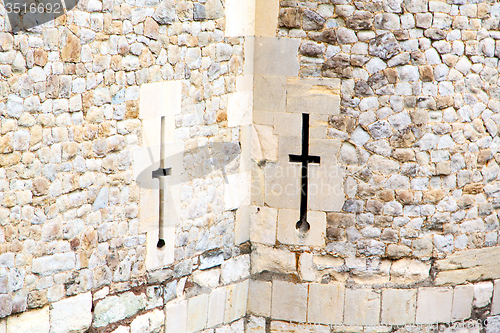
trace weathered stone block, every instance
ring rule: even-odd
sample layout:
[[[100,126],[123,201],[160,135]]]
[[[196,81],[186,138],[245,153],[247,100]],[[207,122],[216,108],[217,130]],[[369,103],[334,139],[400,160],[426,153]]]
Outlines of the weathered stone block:
[[[291,323],[279,321],[271,321],[270,333],[287,333],[291,332],[298,333],[329,333],[330,329],[328,326],[309,324]]]
[[[463,320],[470,318],[474,289],[473,285],[466,285],[464,286],[456,286],[454,289],[453,296],[452,313],[451,317],[452,321]]]
[[[227,37],[250,36],[255,35],[255,21],[256,5],[255,1],[249,0],[237,0],[230,3],[225,3],[225,15],[226,23],[225,36]]]
[[[32,270],[34,273],[38,273],[44,275],[49,275],[60,272],[69,270],[74,269],[76,264],[76,260],[75,253],[71,252],[65,253],[58,253],[48,256],[41,257],[33,259]]]
[[[49,313],[49,306],[46,306],[41,309],[32,310],[19,314],[12,315],[7,318],[7,333],[49,333],[50,326]]]
[[[347,288],[346,293],[344,315],[344,323],[348,325],[376,325],[379,323],[380,307],[380,294],[373,291],[373,290],[360,289],[354,290]]]
[[[288,244],[301,245],[324,246],[325,242],[326,226],[326,213],[320,212],[308,211],[307,216],[307,220],[310,226],[310,228],[306,233],[296,228],[296,224],[300,219],[300,215],[298,210],[280,209],[278,213],[278,223],[277,238],[281,243]]]
[[[419,288],[417,297],[417,301],[416,324],[430,324],[446,322],[450,322],[451,318],[453,292],[453,288],[446,288],[443,287],[439,288]]]
[[[51,333],[64,333],[85,331],[91,326],[92,320],[92,295],[90,292],[82,294],[59,301],[52,304],[50,312],[50,319]]]
[[[288,80],[286,100],[288,104],[286,108],[288,112],[292,112],[316,114],[338,115],[340,111],[340,96],[338,91],[339,85],[339,79],[323,79],[301,78],[289,78]]]
[[[393,262],[391,269],[391,282],[400,283],[413,283],[419,281],[425,280],[429,275],[430,265],[417,260],[413,260],[404,258]]]
[[[300,203],[301,165],[297,163],[289,163],[287,159],[286,161],[273,164],[267,164],[264,171],[265,173],[265,202],[269,207],[293,209],[300,207]],[[288,146],[285,142],[284,137],[280,137],[280,150],[285,149],[284,146]],[[286,154],[300,154],[298,147],[294,150],[290,149]]]
[[[165,307],[165,333],[187,333],[187,320],[188,300],[183,300],[181,301],[175,301],[167,303]]]
[[[130,291],[116,296],[109,296],[99,301],[94,308],[94,316],[93,327],[101,327],[135,315],[138,311],[145,308],[146,304],[146,298],[145,294],[136,295]]]
[[[285,250],[277,249],[261,245],[254,244],[252,249],[251,258],[251,273],[254,274],[259,273],[263,271],[267,271],[281,273],[292,273],[296,271],[296,262],[294,253]]]
[[[306,322],[308,288],[308,284],[297,284],[275,280],[273,283],[271,317],[276,319],[287,320],[298,322]]]
[[[267,207],[263,206],[258,207],[254,206],[250,206],[250,241],[270,245],[274,245],[276,241],[276,230],[278,211],[277,209]]]
[[[240,207],[248,206],[250,203],[250,196],[249,192],[251,175],[249,171],[228,175],[227,176],[227,182],[225,187],[224,196],[224,202],[226,210],[232,210],[236,209]]]
[[[271,314],[271,295],[272,283],[263,281],[254,280],[250,280],[249,289],[248,301],[247,308],[250,313],[260,316],[269,317]]]
[[[307,320],[308,322],[324,324],[334,324],[338,325],[342,324],[343,318],[345,288],[343,284],[310,284],[309,289],[308,309]]]
[[[298,60],[298,51],[300,44],[300,39],[290,38],[255,37],[255,43],[254,66],[254,74],[261,75],[297,76],[299,71],[300,66]]]
[[[255,4],[255,36],[260,37],[276,37],[276,27],[278,26],[279,2],[278,0],[257,0]]]
[[[166,81],[164,82],[144,84],[140,86],[139,116],[141,119],[154,118],[165,116],[172,116],[181,113],[182,85],[182,81]]]
[[[286,88],[287,80],[286,76],[268,75],[254,75],[254,109],[262,111],[283,112],[286,110]]]
[[[494,290],[493,294],[492,303],[491,314],[494,315],[500,314],[500,280],[495,280],[494,283]]]
[[[209,297],[208,318],[207,325],[208,328],[224,323],[225,306],[226,300],[226,287],[221,287],[216,289],[212,290]]]
[[[233,285],[227,286],[226,301],[225,310],[224,323],[228,323],[245,316],[247,308],[248,293],[249,287],[249,280],[246,280],[239,283]]]
[[[416,290],[390,289],[382,289],[382,306],[381,323],[389,325],[404,325],[413,323],[415,319],[416,305]]]
[[[202,294],[188,299],[187,324],[187,333],[191,333],[196,332],[205,328],[207,323],[208,316],[209,294]]]
[[[253,103],[253,93],[250,91],[245,91],[243,92],[236,92],[228,95],[227,117],[228,121],[228,126],[233,127],[249,125],[251,124],[252,117]]]

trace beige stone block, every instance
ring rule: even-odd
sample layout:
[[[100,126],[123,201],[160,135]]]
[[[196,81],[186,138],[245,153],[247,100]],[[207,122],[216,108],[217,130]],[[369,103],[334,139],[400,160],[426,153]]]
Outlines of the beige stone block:
[[[240,129],[240,144],[241,148],[240,161],[239,172],[252,171],[252,165],[253,161],[252,160],[253,132],[253,128],[252,124],[247,126],[242,126]]]
[[[415,322],[416,302],[416,289],[382,289],[382,304],[381,323],[388,325],[400,325],[411,324]]]
[[[289,172],[285,175],[296,176],[294,175],[301,176],[300,168],[302,163],[289,162],[290,154],[301,155],[302,151],[302,145],[301,130],[297,131],[297,136],[279,136],[279,147],[278,158],[283,168],[289,165],[299,166],[298,170],[298,174],[292,173],[290,172],[297,172],[293,169],[285,171]]]
[[[317,270],[314,264],[313,263],[313,256],[311,253],[305,252],[300,254],[299,261],[299,266],[298,268],[299,272],[299,276],[302,281],[311,282],[312,282],[316,281],[317,277]]]
[[[270,111],[258,111],[254,110],[253,113],[253,123],[255,124],[264,125],[268,125],[273,126],[274,122],[274,113]],[[254,98],[254,103],[255,101],[255,96]]]
[[[310,138],[309,143],[309,154],[321,157],[320,165],[324,165],[333,166],[337,164],[337,160],[336,156],[340,150],[341,145],[341,141],[332,139],[314,139]],[[329,177],[342,177],[345,175],[343,170],[332,169],[328,171],[332,173],[328,173]]]
[[[290,163],[287,161],[274,164],[266,164],[264,172],[265,178],[265,202],[268,207],[279,208],[296,209],[300,207],[301,172],[301,165],[298,163]]]
[[[165,309],[165,333],[187,333],[187,325],[188,303],[187,299],[181,301],[173,301],[166,304]]]
[[[225,185],[224,197],[225,207],[226,210],[232,210],[236,209],[240,207],[249,206],[250,202],[250,185],[251,175],[250,171],[227,175],[227,182]]]
[[[338,89],[340,80],[336,79],[288,78],[286,104],[287,102],[286,108],[287,112],[291,112],[317,114],[338,115],[340,112],[340,97]]]
[[[265,185],[264,170],[257,162],[253,161],[251,163],[251,204],[258,206],[264,206],[265,196]]]
[[[455,252],[444,259],[436,261],[438,272],[436,276],[436,285],[441,285],[448,284],[455,285],[500,278],[500,271],[498,268],[498,259],[500,256],[500,246],[477,249],[473,249]]]
[[[175,81],[168,81],[144,84],[143,83],[140,87],[139,117],[142,119],[155,118],[162,116],[173,116],[181,113],[182,85],[182,81],[179,80]]]
[[[342,209],[345,199],[343,182],[345,173],[344,169],[341,167],[327,163],[321,162],[320,165],[314,164],[309,164],[308,173],[308,209],[315,211],[333,212],[332,211],[338,212]],[[326,152],[320,155],[323,156],[328,156]]]
[[[302,131],[302,114],[283,112],[275,112],[274,115],[274,133],[278,135],[291,136],[299,136]]]
[[[249,312],[255,315],[260,316],[269,317],[271,313],[271,292],[272,286],[271,282],[262,281],[254,280],[250,280],[249,287],[249,291],[247,308]]]
[[[246,323],[245,329],[245,333],[266,333],[266,320],[265,318],[252,316],[250,315]]]
[[[362,289],[353,290],[347,288],[346,293],[344,315],[344,323],[347,325],[364,325],[362,326],[376,325],[379,323],[380,307],[380,294],[372,290]]]
[[[44,308],[34,310],[32,309],[22,313],[9,316],[6,321],[7,333],[49,333],[50,326],[49,315],[49,306],[42,307]]]
[[[344,301],[345,289],[344,284],[310,284],[309,289],[308,311],[307,320],[308,322],[324,324],[333,324],[338,325],[342,324],[343,320]]]
[[[250,211],[251,211],[249,206],[240,207],[236,212],[235,231],[235,244],[241,244],[249,240],[250,228]]]
[[[240,75],[236,77],[236,92],[253,92],[254,88],[254,76],[252,75]]]
[[[242,91],[228,94],[228,101],[227,112],[228,126],[233,127],[249,125],[252,123],[253,97],[253,91]]]
[[[155,118],[147,118],[142,120],[142,126],[141,145],[144,147],[148,147],[150,146],[158,151],[158,155],[155,154],[154,156],[158,156],[157,160],[159,160],[159,152],[161,141],[161,120],[160,116]],[[174,141],[175,127],[175,116],[165,116],[165,133],[164,142],[170,142]]]
[[[455,286],[453,293],[453,298],[451,319],[452,321],[463,320],[470,318],[471,314],[472,303],[474,294],[474,285],[465,285],[463,286]]]
[[[92,292],[86,292],[88,293],[81,294],[61,300],[52,304],[50,311],[50,319],[51,333],[82,332],[87,331],[90,327],[92,323]]]
[[[227,286],[226,301],[225,310],[224,323],[229,323],[237,319],[244,317],[246,313],[247,307],[249,284],[249,280],[246,280],[239,283],[232,285]]]
[[[429,275],[430,269],[430,265],[417,260],[408,259],[404,258],[393,262],[391,268],[391,282],[398,283],[413,283],[419,281],[425,280]]]
[[[308,289],[308,284],[295,284],[293,283],[275,280],[273,282],[272,301],[271,316],[273,319],[284,320],[288,320],[296,322],[306,322]]]
[[[493,294],[491,311],[491,315],[495,315],[500,314],[500,280],[495,280],[494,283],[494,290]]]
[[[268,75],[254,75],[254,109],[259,111],[280,112],[286,112],[286,89],[287,81],[286,76]]]
[[[429,324],[450,322],[451,316],[453,292],[453,288],[440,287],[436,288],[418,288],[417,302],[416,323],[419,324]]]
[[[288,274],[296,272],[296,263],[295,254],[286,250],[276,249],[266,246],[253,243],[251,257],[251,273],[254,274],[266,271]]]
[[[274,208],[270,208],[265,206],[251,206],[249,210],[250,218],[250,239],[252,243],[255,242],[264,244],[273,245],[276,243],[276,234],[277,222],[278,210]]]
[[[213,327],[223,323],[224,319],[226,299],[226,287],[222,287],[215,289],[210,293],[209,302],[207,328]]]
[[[253,36],[248,37],[248,36],[244,38],[245,62],[244,60],[243,73],[245,75],[254,75],[255,49],[255,37]]]
[[[271,323],[270,332],[273,333],[330,333],[330,327],[322,325],[293,323],[284,322],[280,321],[272,321]]]
[[[311,228],[306,232],[302,232],[296,228],[296,224],[300,219],[300,214],[299,210],[283,209],[278,210],[278,220],[277,237],[278,241],[284,244],[300,245],[323,246],[325,245],[326,224],[326,213],[320,212],[308,211],[307,216],[307,220]]]
[[[270,161],[277,161],[278,157],[278,136],[273,134],[273,127],[265,125],[254,125],[253,127],[252,154],[252,158],[257,161],[263,160]]]
[[[275,37],[278,24],[279,0],[256,0],[255,17],[255,36],[262,37]]]
[[[226,37],[252,36],[255,35],[255,0],[233,0],[225,3],[225,12],[226,28],[224,32]]]
[[[191,333],[196,332],[205,328],[207,324],[208,315],[209,295],[207,294],[203,294],[190,298],[188,301],[187,331],[187,333]]]
[[[254,73],[264,75],[297,76],[299,72],[300,67],[298,59],[298,50],[301,42],[300,39],[294,38],[257,37],[255,38],[254,69]]]
[[[154,233],[154,230],[158,230],[159,216],[159,189],[158,191],[159,184],[158,180],[155,179],[148,182],[141,182],[139,185],[140,200],[139,205],[139,217],[140,229],[143,231],[148,230]]]
[[[175,227],[171,226],[163,227],[163,237],[165,244],[162,248],[158,248],[157,246],[159,238],[159,234],[158,229],[146,232],[146,269],[151,270],[162,267],[166,266],[174,262],[175,231]]]

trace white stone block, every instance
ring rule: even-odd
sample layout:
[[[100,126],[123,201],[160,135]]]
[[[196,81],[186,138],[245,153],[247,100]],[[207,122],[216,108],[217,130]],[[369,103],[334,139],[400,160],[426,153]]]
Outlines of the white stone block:
[[[250,212],[251,210],[249,206],[244,206],[239,208],[236,212],[235,231],[235,244],[241,244],[246,242],[251,238],[249,237],[250,231]]]
[[[330,333],[330,327],[321,325],[313,324],[290,323],[286,322],[278,321],[272,321],[271,323],[270,332],[273,333]],[[344,330],[344,327],[340,328]]]
[[[388,325],[402,325],[414,323],[416,307],[416,290],[412,289],[404,290],[406,289],[382,289],[382,306],[381,323]]]
[[[302,115],[298,113],[280,112],[276,112],[274,115],[274,133],[278,135],[291,136],[297,136],[301,132],[302,126]]]
[[[163,227],[163,237],[165,244],[163,247],[159,248],[157,246],[159,238],[159,234],[158,229],[156,230],[148,231],[146,234],[146,249],[147,253],[146,260],[146,269],[150,270],[166,266],[174,262],[175,231],[175,227],[171,226]]]
[[[245,333],[265,333],[266,331],[266,322],[265,318],[252,316],[249,316],[248,319]]]
[[[254,274],[259,273],[266,270],[271,272],[284,273],[286,274],[295,273],[296,269],[296,265],[295,254],[287,250],[277,249],[262,245],[258,245],[258,243],[253,245],[253,250],[251,256],[251,273]]]
[[[221,287],[216,289],[215,289],[210,293],[209,300],[208,316],[207,327],[209,328],[223,323],[224,319],[226,299],[226,287]]]
[[[246,313],[247,305],[248,294],[249,284],[249,280],[246,280],[239,283],[233,285],[227,286],[226,301],[224,323],[229,323],[237,319],[244,317]]]
[[[274,112],[280,112],[282,113],[286,111],[286,92],[287,80],[286,76],[270,75],[254,75],[254,110]],[[255,122],[256,115],[254,115],[254,120]],[[299,119],[300,115],[298,115]],[[274,124],[272,123],[268,125]]]
[[[417,301],[416,324],[429,324],[450,322],[451,316],[453,292],[453,288],[440,287],[438,288],[419,288],[417,297]]]
[[[7,328],[6,323],[7,323],[6,319],[1,319],[0,322],[0,333],[5,333],[7,332]]]
[[[92,295],[90,291],[76,296],[67,298],[52,304],[50,312],[50,333],[66,333],[78,331],[85,331],[91,326],[92,320]]]
[[[249,125],[252,123],[253,97],[253,91],[244,91],[242,92],[237,92],[229,94],[228,97],[227,113],[228,125],[229,127],[233,127]]]
[[[362,289],[353,290],[348,288],[346,291],[344,315],[344,323],[348,325],[361,325],[365,326],[374,325],[378,325],[379,321],[380,307],[380,295],[372,290]]]
[[[484,282],[476,283],[474,286],[474,298],[473,303],[474,307],[479,308],[481,308],[489,304],[491,300],[493,291],[493,283],[488,281],[489,282]]]
[[[155,118],[162,116],[173,116],[181,113],[182,87],[182,81],[165,81],[161,82],[142,84],[140,88],[139,117],[142,119]]]
[[[344,300],[345,288],[343,284],[310,284],[309,289],[308,311],[307,320],[308,322],[324,324],[330,324],[341,325],[343,321]]]
[[[248,170],[247,172],[243,172],[229,175],[227,175],[227,182],[225,185],[224,197],[225,205],[225,210],[232,210],[236,209],[240,207],[249,206],[250,202],[250,184],[251,174]]]
[[[276,241],[276,231],[278,210],[276,209],[263,206],[250,206],[249,215],[250,213],[250,225],[249,229],[250,235],[250,241],[270,245],[274,245]]]
[[[310,155],[319,155],[322,160],[320,165],[312,164],[309,165],[308,178],[308,209],[318,211],[325,211],[329,212],[334,211],[340,212],[345,201],[344,188],[343,184],[345,172],[343,168],[322,161],[332,152],[324,152],[321,154],[317,154],[311,151],[310,150]]]
[[[326,226],[326,214],[322,212],[307,211],[307,221],[311,228],[306,232],[297,229],[296,225],[300,218],[300,214],[299,210],[283,209],[278,210],[278,221],[277,240],[284,244],[301,245],[324,246],[325,242]]]
[[[186,299],[181,301],[175,301],[167,303],[165,309],[165,333],[186,333],[187,329],[187,316],[188,304]]]
[[[292,76],[297,76],[299,72],[300,67],[298,59],[298,51],[301,41],[297,38],[256,37],[254,43],[255,43],[254,56],[254,74],[267,75]]]
[[[308,288],[308,284],[295,284],[293,283],[275,280],[273,282],[272,299],[271,316],[273,319],[284,320],[288,320],[298,322],[306,322]]]
[[[234,0],[225,3],[225,16],[226,22],[225,37],[251,36],[255,35],[255,0]]]
[[[229,284],[248,277],[250,273],[250,255],[240,255],[240,256],[232,258],[223,262],[221,266],[221,284]]]
[[[322,79],[300,78],[288,78],[287,95],[287,104],[286,108],[287,112],[315,114],[336,115],[340,114],[340,94],[338,90],[339,79]]]
[[[247,308],[250,313],[260,316],[269,317],[271,313],[271,292],[272,286],[271,282],[262,281],[254,280],[250,280],[249,287],[249,291]]]
[[[196,332],[205,328],[207,324],[208,314],[209,298],[209,294],[202,294],[197,296],[193,297],[188,300],[188,306],[187,329],[187,333],[191,333]]]
[[[286,161],[273,164],[266,164],[264,171],[265,183],[265,202],[269,207],[278,208],[296,209],[300,207],[301,172],[301,167],[299,163],[290,163]],[[280,150],[282,143],[282,137],[280,137]],[[290,151],[290,155],[296,152]]]
[[[257,161],[265,160],[270,161],[276,161],[278,158],[278,152],[279,140],[277,135],[274,135],[272,126],[264,125],[254,125],[252,128],[252,137],[251,158]]]
[[[500,280],[494,280],[494,291],[493,295],[492,302],[491,314],[494,315],[500,314]]]
[[[10,315],[12,316],[7,317],[7,333],[49,333],[50,326],[49,313],[49,306],[46,306],[40,309],[31,310],[18,314]]]
[[[465,285],[461,286],[456,286],[454,289],[453,294],[452,313],[451,317],[452,321],[463,320],[470,318],[471,314],[472,303],[474,291],[474,287],[471,285]]]

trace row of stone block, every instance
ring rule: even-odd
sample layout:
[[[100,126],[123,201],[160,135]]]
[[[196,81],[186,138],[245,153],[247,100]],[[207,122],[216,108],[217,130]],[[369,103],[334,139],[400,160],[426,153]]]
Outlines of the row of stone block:
[[[447,323],[470,319],[472,308],[482,308],[491,304],[491,315],[500,314],[500,280],[495,280],[493,292],[493,282],[482,282],[475,285],[470,284],[451,287],[425,287],[405,289],[386,288],[376,289],[346,288],[344,284],[297,284],[289,282],[276,280],[272,282],[251,280],[249,290],[248,311],[253,314],[286,321],[332,325],[344,325],[357,326],[424,324]]]

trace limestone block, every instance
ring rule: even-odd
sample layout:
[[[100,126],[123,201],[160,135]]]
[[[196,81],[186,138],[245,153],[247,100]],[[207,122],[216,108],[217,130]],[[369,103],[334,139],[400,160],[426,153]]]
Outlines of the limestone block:
[[[402,325],[414,323],[416,308],[416,289],[411,289],[407,290],[401,289],[382,289],[382,306],[381,323],[389,325]]]
[[[306,320],[307,306],[308,284],[295,284],[293,283],[275,280],[273,283],[271,317],[274,319],[288,320],[296,322],[305,322]]]
[[[278,241],[284,244],[300,245],[323,246],[325,245],[326,224],[326,213],[320,212],[308,211],[307,216],[307,220],[310,225],[310,229],[306,232],[302,232],[296,228],[296,224],[300,219],[300,214],[299,210],[283,209],[278,210],[278,220],[277,237]]]
[[[302,127],[302,118],[301,114],[296,113],[280,112],[276,112],[274,115],[274,134],[288,136],[296,136],[300,135]]]
[[[340,80],[336,79],[288,78],[287,84],[286,111],[291,112],[317,114],[338,115],[340,111],[340,94],[338,90]]]
[[[248,302],[247,307],[249,312],[255,315],[269,317],[271,313],[271,292],[272,286],[271,282],[262,281],[254,280],[250,280],[249,289]]]
[[[42,307],[44,308],[34,310],[30,310],[22,313],[9,316],[6,321],[7,333],[49,333],[50,326],[49,315],[49,306]]]
[[[225,3],[225,16],[226,22],[225,37],[229,37],[250,36],[255,35],[255,13],[256,7],[255,0],[238,0]]]
[[[287,274],[296,272],[296,263],[295,254],[286,250],[276,249],[262,245],[253,244],[251,256],[251,273],[254,274],[259,273],[263,271],[267,271]]]
[[[330,333],[330,329],[328,326],[309,324],[291,323],[279,321],[272,321],[271,323],[270,332],[273,333]]]
[[[268,207],[279,208],[296,209],[300,207],[301,172],[301,165],[298,163],[289,163],[287,159],[284,163],[281,161],[275,164],[266,164],[264,171],[265,183],[265,202]],[[280,149],[283,147],[282,136],[280,139]],[[287,154],[295,154],[296,152],[292,150]]]
[[[236,212],[235,231],[235,243],[240,244],[244,243],[249,240],[250,226],[250,206],[244,206],[239,208]]]
[[[224,323],[225,306],[226,300],[226,287],[221,287],[216,289],[212,290],[209,297],[208,318],[207,325],[208,328]]]
[[[224,323],[228,323],[245,316],[247,308],[247,304],[249,285],[249,280],[246,280],[239,283],[233,285],[227,286],[226,300],[224,320]]]
[[[66,333],[78,331],[85,331],[91,326],[92,320],[92,296],[91,291],[87,293],[81,294],[76,296],[67,298],[52,304],[50,312],[50,319],[51,333]]]
[[[224,261],[221,266],[221,280],[220,278],[222,284],[227,284],[235,282],[242,279],[248,278],[250,271],[250,255],[241,255]]]
[[[276,161],[278,158],[278,136],[273,134],[273,126],[261,125],[253,125],[252,154],[252,158],[257,161],[265,160],[268,161]]]
[[[187,333],[187,322],[188,300],[183,300],[181,301],[175,301],[167,303],[165,307],[165,333]]]
[[[243,72],[244,75],[253,75],[255,74],[254,70],[255,54],[255,46],[256,42],[255,37],[251,36],[253,37],[245,37],[244,40],[245,59],[244,63]],[[221,0],[216,0],[219,1]]]
[[[404,258],[393,262],[391,268],[391,282],[398,283],[413,283],[419,281],[425,280],[429,275],[430,265],[417,260],[408,259]]]
[[[251,161],[251,204],[254,205],[263,206],[265,199],[265,186],[264,171],[258,163],[254,161]]]
[[[451,316],[453,292],[452,288],[441,287],[437,288],[418,288],[417,302],[416,323],[419,324],[431,324],[443,322],[450,322]]]
[[[102,327],[107,325],[135,315],[139,311],[146,307],[146,295],[142,294],[136,295],[132,292],[127,292],[114,296],[109,296],[99,301],[95,306],[93,316],[94,314],[93,327]]]
[[[275,37],[278,24],[279,0],[256,0],[255,9],[255,36],[262,37]]]
[[[300,39],[294,38],[257,37],[255,37],[254,62],[254,74],[261,75],[297,76],[299,72],[300,67],[298,59],[298,51],[300,44]]]
[[[276,241],[276,234],[277,222],[278,210],[274,208],[271,208],[263,206],[251,206],[249,211],[250,217],[250,241],[270,245],[274,245]]]
[[[321,161],[320,165],[314,164],[309,164],[308,179],[308,209],[315,211],[324,211],[329,212],[333,211],[340,212],[344,203],[345,199],[343,182],[345,173],[344,169],[336,165]],[[322,159],[332,153],[324,150],[322,154],[314,153],[311,148],[310,155],[320,156]],[[320,140],[323,141],[333,141],[331,146],[336,147],[336,142],[331,140]]]
[[[344,300],[345,288],[343,284],[310,284],[309,289],[308,309],[307,320],[308,322],[324,324],[334,324],[338,325],[342,324],[343,320]]]
[[[247,333],[265,333],[266,331],[266,322],[265,318],[252,316],[249,316],[245,328]]]
[[[299,261],[299,275],[302,281],[308,281],[306,282],[316,281],[317,277],[317,272],[316,268],[313,263],[313,256],[311,253],[305,252],[300,254]]]
[[[473,298],[474,288],[472,285],[467,285],[463,286],[456,286],[454,289],[453,294],[452,313],[451,317],[452,321],[465,320],[470,318],[471,314],[472,302]]]
[[[254,89],[254,75],[240,75],[236,77],[236,92],[252,92]]]
[[[182,85],[182,81],[168,81],[144,84],[141,85],[139,94],[140,98],[139,107],[139,117],[142,119],[153,118],[157,118],[161,116],[172,116],[181,113]]]
[[[188,333],[196,332],[205,328],[207,324],[208,315],[209,295],[207,294],[202,294],[188,299],[187,332]]]
[[[491,314],[494,315],[500,314],[500,280],[495,280],[494,283],[494,291],[493,295],[492,302]]]
[[[232,210],[236,209],[240,207],[249,206],[250,202],[250,196],[249,192],[250,186],[251,175],[250,171],[247,171],[229,175],[227,175],[227,182],[225,186],[224,195],[224,202],[226,210]]]
[[[6,326],[7,320],[5,319],[1,319],[0,322],[0,333],[5,333],[7,332],[7,328]]]
[[[151,270],[161,267],[166,266],[174,262],[175,233],[175,226],[168,226],[163,228],[163,237],[165,244],[163,247],[159,248],[157,246],[159,238],[159,233],[158,229],[149,231],[146,234],[146,269]]]
[[[253,129],[254,131],[252,124],[247,126],[242,126],[240,129],[240,143],[239,170],[240,172],[251,171],[252,167],[253,160],[252,162]],[[233,145],[236,149],[236,143],[233,143]],[[232,155],[236,158],[238,156]]]
[[[277,112],[284,112],[286,109],[286,90],[287,80],[286,76],[268,75],[254,75],[254,110]]]
[[[250,91],[245,91],[241,92],[237,92],[228,94],[228,101],[227,112],[228,126],[231,127],[250,125],[252,121],[253,99],[253,93]]]
[[[454,285],[463,284],[467,282],[473,282],[500,278],[500,271],[498,268],[498,259],[500,256],[500,246],[478,249],[473,249],[455,252],[444,259],[436,261],[438,272],[436,278],[436,285],[452,284]]]
[[[49,275],[64,271],[75,269],[76,261],[75,253],[71,252],[66,253],[58,253],[33,259],[32,266],[32,272],[37,273],[43,275]]]
[[[480,308],[484,307],[489,304],[490,304],[492,296],[493,290],[493,283],[489,281],[485,282],[476,283],[474,286],[474,293],[473,304],[475,308]]]
[[[344,323],[347,325],[377,325],[379,321],[380,309],[380,295],[372,290],[362,289],[355,290],[347,289],[346,292],[344,315]]]

